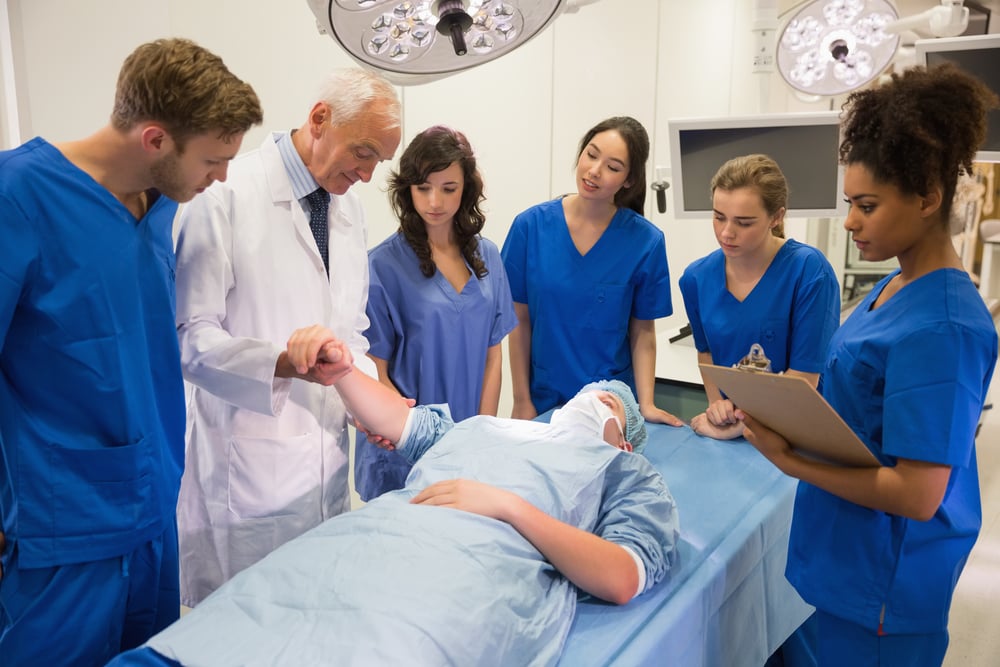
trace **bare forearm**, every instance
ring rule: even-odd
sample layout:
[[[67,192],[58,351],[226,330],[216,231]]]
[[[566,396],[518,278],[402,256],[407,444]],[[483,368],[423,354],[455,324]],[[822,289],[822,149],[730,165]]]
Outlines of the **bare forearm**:
[[[942,501],[946,490],[951,470],[948,466],[917,461],[900,459],[895,467],[848,468],[816,462],[791,452],[775,462],[782,471],[791,476],[802,480],[858,505],[900,516],[923,521],[929,520],[934,514]]]
[[[703,375],[702,378],[707,400],[709,404],[722,399],[722,395],[719,389],[714,383],[707,379]],[[715,364],[711,352],[698,352],[697,357],[700,364]]]
[[[398,394],[402,395],[389,376],[388,365],[388,360],[379,358],[369,354],[365,355],[374,363],[377,372],[378,380],[383,384]]]
[[[585,592],[615,604],[625,604],[635,596],[639,580],[636,562],[624,548],[598,536],[565,523],[543,512],[523,499],[518,498],[517,502],[512,502],[500,518],[510,524],[526,539],[533,544],[546,559],[569,580]]]
[[[753,416],[737,411],[737,416],[744,424],[744,437],[784,473],[809,483],[848,501],[868,508],[917,520],[928,520],[935,514],[943,499],[950,478],[951,470],[950,466],[903,458],[899,458],[893,467],[883,466],[859,468],[843,467],[821,463],[802,457],[782,436],[758,422]]]
[[[500,344],[489,347],[487,353],[479,409],[479,414],[496,416],[498,411],[501,385],[502,357],[502,350]]]
[[[519,325],[509,334],[508,338],[513,396],[515,401],[524,400],[530,401],[530,372],[531,324],[527,305],[515,303],[515,310],[519,319]]]
[[[647,409],[654,406],[655,369],[656,350],[655,325],[654,320],[641,320],[633,319],[630,324],[630,341],[633,370],[635,376],[637,397],[640,407]]]
[[[421,490],[410,502],[416,504],[448,507],[489,517],[508,523],[536,548],[554,567],[579,588],[593,595],[618,604],[623,604],[636,595],[639,583],[639,573],[636,562],[624,548],[590,533],[565,523],[543,512],[517,494],[479,481],[466,479],[452,479],[437,482]]]
[[[337,380],[334,385],[344,402],[348,410],[369,432],[378,434],[390,442],[399,442],[410,408],[405,399],[390,387],[360,372],[352,372]]]

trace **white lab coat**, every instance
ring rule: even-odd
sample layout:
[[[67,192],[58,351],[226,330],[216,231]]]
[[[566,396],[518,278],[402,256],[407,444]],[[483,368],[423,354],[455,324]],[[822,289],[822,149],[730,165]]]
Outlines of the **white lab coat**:
[[[274,378],[275,363],[294,329],[321,323],[350,345],[357,366],[374,377],[377,371],[365,354],[369,346],[362,335],[369,325],[365,313],[368,285],[367,235],[361,203],[354,193],[331,197],[329,216],[329,282],[306,216],[295,197],[273,137],[269,135],[259,149],[235,159],[229,169],[228,182],[217,182],[182,209],[177,250],[177,323],[185,379],[193,385],[189,401],[186,459],[178,507],[182,602],[193,606],[228,579],[294,537],[349,508],[347,416],[335,389],[300,380]]]

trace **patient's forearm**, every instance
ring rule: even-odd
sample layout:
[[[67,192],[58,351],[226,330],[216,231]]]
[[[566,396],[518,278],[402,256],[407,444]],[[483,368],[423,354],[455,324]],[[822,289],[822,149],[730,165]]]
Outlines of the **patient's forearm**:
[[[508,523],[533,545],[550,563],[579,588],[602,599],[622,605],[634,597],[639,587],[639,572],[637,562],[625,548],[561,521],[545,513],[515,493],[479,481],[464,479],[451,479],[437,482],[423,489],[411,499],[411,503],[451,508],[490,517]]]
[[[615,604],[625,604],[635,596],[639,583],[639,575],[636,562],[626,549],[612,542],[563,522],[543,512],[522,498],[520,502],[512,503],[501,518],[509,523],[526,539],[530,542],[568,579],[585,592]]]
[[[351,414],[371,433],[376,434],[394,443],[399,441],[410,409],[405,399],[384,384],[356,370],[340,378],[334,385]]]

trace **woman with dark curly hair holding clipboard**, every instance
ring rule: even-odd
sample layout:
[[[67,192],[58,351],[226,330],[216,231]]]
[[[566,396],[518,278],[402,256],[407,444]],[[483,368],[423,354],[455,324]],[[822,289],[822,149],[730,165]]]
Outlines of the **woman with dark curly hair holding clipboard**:
[[[974,154],[986,134],[986,112],[998,99],[982,83],[951,66],[909,69],[880,87],[854,92],[846,102],[840,158],[845,167],[845,193],[851,206],[845,225],[864,260],[898,259],[901,268],[881,281],[834,335],[821,379],[821,394],[878,458],[881,466],[845,467],[818,462],[797,454],[783,437],[742,412],[746,438],[785,473],[801,480],[795,502],[786,575],[805,600],[816,607],[819,665],[941,665],[948,643],[947,624],[952,592],[980,529],[981,513],[974,438],[997,356],[997,329],[955,250],[947,224],[959,172],[969,172]]]

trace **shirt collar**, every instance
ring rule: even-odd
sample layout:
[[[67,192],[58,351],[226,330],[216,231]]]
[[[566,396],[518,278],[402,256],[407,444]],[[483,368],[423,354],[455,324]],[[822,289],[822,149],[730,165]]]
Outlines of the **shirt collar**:
[[[288,175],[295,198],[301,200],[320,186],[309,171],[295,147],[292,141],[291,132],[274,132],[273,136],[286,171]]]

